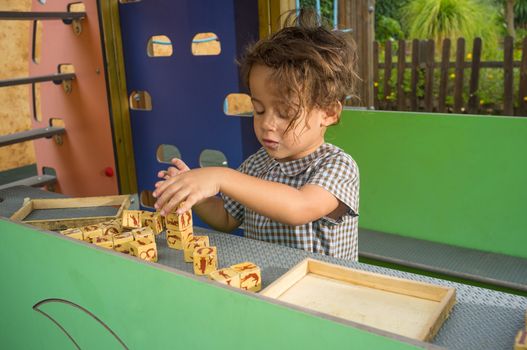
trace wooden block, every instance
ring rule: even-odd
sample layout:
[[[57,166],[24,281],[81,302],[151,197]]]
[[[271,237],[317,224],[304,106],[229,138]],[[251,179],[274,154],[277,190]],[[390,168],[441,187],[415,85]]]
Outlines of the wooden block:
[[[122,227],[116,223],[110,222],[107,222],[99,224],[99,226],[103,231],[102,235],[105,236],[112,236],[116,234],[118,234],[122,232]]]
[[[217,251],[216,247],[205,246],[207,247],[198,247],[194,249],[193,256],[194,273],[197,275],[207,275],[217,269],[218,262]]]
[[[240,274],[240,288],[250,291],[257,292],[261,290],[261,272],[258,266],[251,262],[244,262],[238,264],[232,265],[231,268]]]
[[[183,250],[184,245],[186,244],[188,240],[192,238],[193,236],[192,228],[183,231],[167,229],[166,231],[167,245],[170,249],[171,248],[179,250]]]
[[[111,236],[114,245],[119,244],[121,244],[129,242],[134,241],[134,237],[132,233],[130,232],[124,232],[122,233],[121,233]]]
[[[132,230],[131,232],[134,238],[134,240],[136,240],[140,238],[145,238],[153,240],[155,240],[153,231],[148,227],[142,227],[144,228],[140,228]]]
[[[220,283],[222,283],[236,288],[240,288],[240,273],[230,268],[222,268],[224,269],[217,270],[210,273],[209,276],[212,279]]]
[[[132,255],[131,247],[131,243],[134,242],[133,240],[131,241],[122,243],[114,244],[113,247],[114,250],[121,253],[130,255],[131,253]]]
[[[519,330],[516,336],[514,346],[514,350],[527,350],[527,331],[526,329],[523,329]]]
[[[193,226],[192,215],[192,211],[190,210],[180,215],[175,213],[170,213],[166,215],[165,220],[165,225],[167,229],[183,231]]]
[[[195,248],[209,246],[209,237],[207,236],[194,236],[188,240],[184,247],[184,261],[187,262],[193,262],[193,256],[194,250]]]
[[[158,258],[157,257],[157,247],[155,241],[151,239],[145,238],[140,238],[135,240],[136,241],[129,242],[132,255],[133,255],[143,260],[154,262],[157,262]]]
[[[138,210],[123,210],[122,223],[123,227],[126,228],[138,228],[142,227],[141,224],[141,215],[142,211]]]
[[[70,228],[72,229],[68,229],[60,231],[60,233],[64,235],[75,239],[82,240],[84,239],[83,232],[78,228]]]
[[[83,233],[83,240],[88,241],[93,238],[97,237],[102,236],[104,230],[100,228],[99,225],[88,225],[90,226],[85,226],[80,228],[80,229]]]
[[[150,227],[154,233],[156,235],[160,234],[164,229],[162,216],[158,213],[147,212],[143,212],[142,217],[141,215],[142,225],[144,227]]]
[[[97,236],[99,237],[95,237],[91,238],[91,243],[95,244],[95,245],[109,249],[113,249],[113,244],[112,237],[110,236]]]

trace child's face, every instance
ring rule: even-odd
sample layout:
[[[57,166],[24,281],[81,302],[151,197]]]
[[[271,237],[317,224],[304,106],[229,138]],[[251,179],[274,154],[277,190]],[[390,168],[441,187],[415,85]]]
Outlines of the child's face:
[[[326,127],[336,122],[335,116],[328,116],[325,111],[315,108],[308,112],[302,111],[294,127],[285,132],[290,123],[293,116],[287,114],[287,103],[283,96],[279,96],[276,88],[271,79],[272,68],[262,65],[254,65],[251,70],[249,80],[252,101],[254,109],[254,128],[256,136],[269,155],[278,161],[288,161],[303,158],[317,149],[324,141]]]

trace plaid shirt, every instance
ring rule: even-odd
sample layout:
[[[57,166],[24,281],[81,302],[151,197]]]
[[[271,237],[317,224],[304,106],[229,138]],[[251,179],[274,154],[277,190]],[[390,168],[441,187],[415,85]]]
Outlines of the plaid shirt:
[[[314,184],[322,187],[347,206],[347,212],[337,220],[327,217],[323,217],[315,221],[299,226],[291,226],[274,221],[247,208],[223,194],[224,206],[230,215],[243,224],[246,237],[283,245],[312,252],[319,253],[351,260],[358,260],[358,215],[359,193],[359,172],[355,161],[341,149],[333,145],[326,143],[304,158],[282,163],[271,158],[263,148],[258,151],[241,164],[237,171],[262,179],[282,183],[299,189],[306,184]]]

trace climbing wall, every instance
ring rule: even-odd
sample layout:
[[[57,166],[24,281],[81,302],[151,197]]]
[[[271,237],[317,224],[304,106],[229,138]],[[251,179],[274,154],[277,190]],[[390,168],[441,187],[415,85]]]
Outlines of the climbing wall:
[[[168,166],[162,162],[174,155],[180,156],[191,168],[199,167],[201,154],[201,164],[218,165],[216,155],[224,154],[224,165],[235,168],[250,154],[257,149],[250,118],[226,116],[223,110],[227,94],[243,91],[239,79],[238,68],[235,61],[248,42],[258,40],[258,5],[256,0],[241,1],[191,0],[184,1],[150,0],[141,2],[120,3],[120,18],[128,94],[132,110],[130,111],[138,186],[143,206],[151,206],[152,202],[147,200],[157,180],[156,173]],[[176,148],[178,152],[158,152],[162,145]],[[159,155],[167,154],[167,159]]]

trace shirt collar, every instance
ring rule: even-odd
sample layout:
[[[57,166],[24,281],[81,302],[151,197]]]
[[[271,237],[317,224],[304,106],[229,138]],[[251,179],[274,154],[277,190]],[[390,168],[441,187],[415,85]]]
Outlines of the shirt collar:
[[[286,175],[291,177],[296,176],[304,171],[323,155],[328,151],[330,147],[327,143],[324,143],[313,152],[306,156],[302,158],[286,162],[279,162],[272,158],[266,153],[267,158],[262,164],[260,168],[260,172],[270,172],[273,168],[278,167],[282,173]]]

